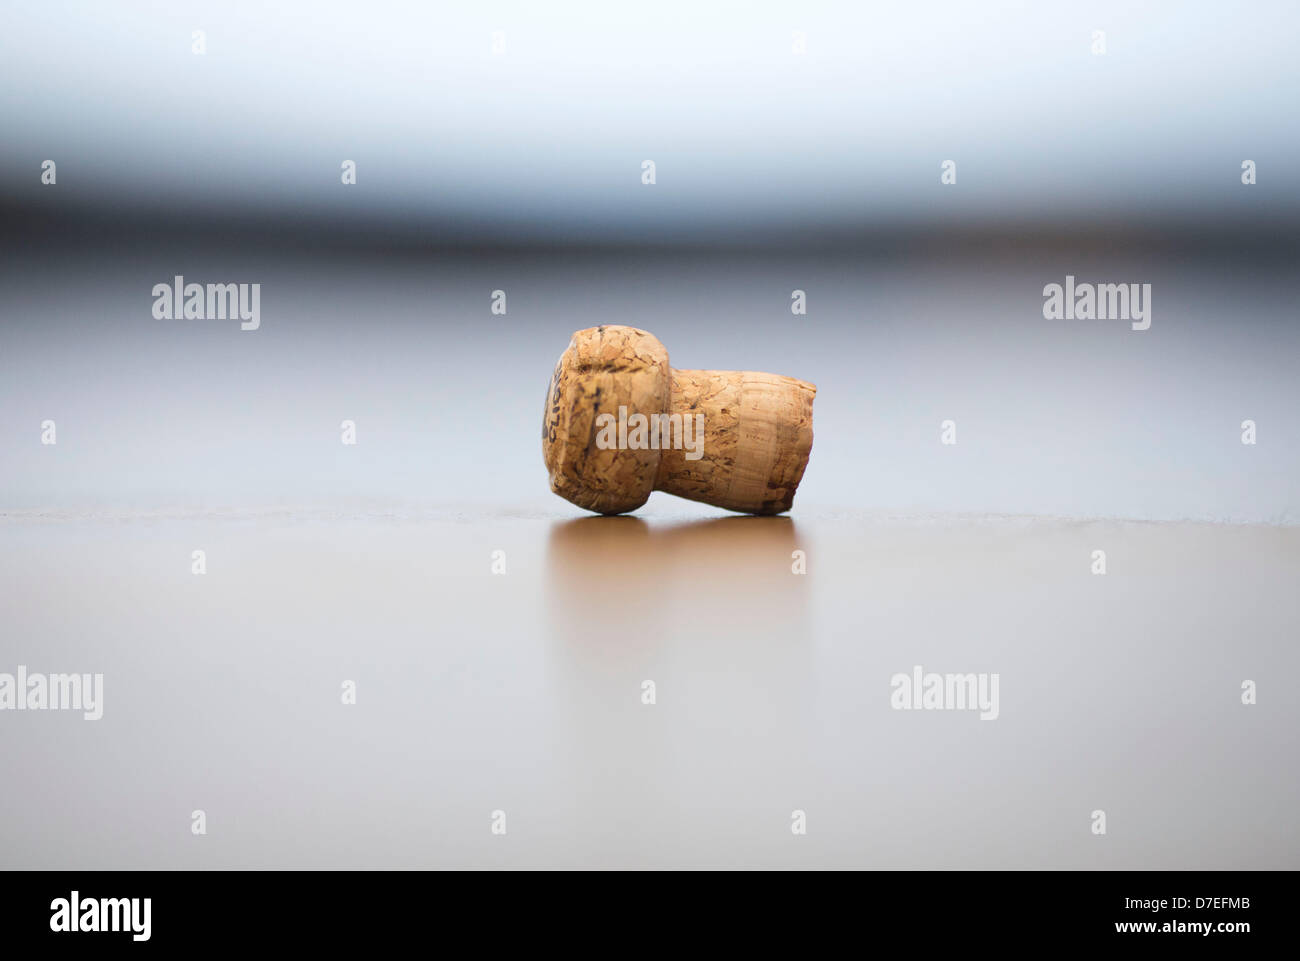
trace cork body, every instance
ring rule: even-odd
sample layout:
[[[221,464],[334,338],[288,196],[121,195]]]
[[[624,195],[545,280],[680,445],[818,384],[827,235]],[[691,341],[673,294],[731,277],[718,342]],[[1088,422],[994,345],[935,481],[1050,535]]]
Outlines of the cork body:
[[[552,491],[583,508],[605,514],[623,513],[640,507],[656,489],[730,510],[773,515],[789,510],[808,461],[812,443],[811,417],[816,387],[793,377],[747,371],[672,370],[665,347],[649,332],[625,326],[607,325],[576,332],[555,368],[548,389],[542,430],[543,452]]]
[[[704,436],[699,459],[689,459],[683,449],[664,450],[655,489],[734,511],[769,515],[788,511],[807,464],[812,446],[812,408],[816,390],[812,384],[788,376],[746,371],[674,370],[672,374],[672,411],[687,416],[703,413]]]
[[[609,325],[576,332],[556,365],[549,387],[543,426],[543,450],[552,491],[580,507],[601,513],[616,514],[634,510],[644,504],[653,490],[661,454],[660,450],[600,449],[597,421],[603,413],[618,418],[620,405],[630,412],[648,414],[667,410],[670,399],[670,370],[666,348],[652,334],[635,328]]]

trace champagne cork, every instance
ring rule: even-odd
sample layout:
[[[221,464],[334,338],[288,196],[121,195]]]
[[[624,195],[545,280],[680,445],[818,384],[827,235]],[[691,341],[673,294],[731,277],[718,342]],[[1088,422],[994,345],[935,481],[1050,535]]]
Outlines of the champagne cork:
[[[808,461],[812,444],[812,407],[816,386],[793,377],[749,371],[679,370],[670,367],[665,346],[647,331],[625,326],[606,325],[576,332],[555,368],[548,391],[543,423],[543,452],[552,491],[580,507],[603,514],[619,514],[640,508],[655,489],[744,514],[778,514],[789,510]]]

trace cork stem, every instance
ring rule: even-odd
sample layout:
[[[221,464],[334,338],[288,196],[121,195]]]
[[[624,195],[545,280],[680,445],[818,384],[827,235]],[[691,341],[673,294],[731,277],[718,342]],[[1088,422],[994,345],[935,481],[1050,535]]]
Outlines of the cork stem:
[[[795,492],[806,467],[812,446],[812,404],[817,389],[810,383],[786,376],[748,371],[672,370],[671,413],[682,417],[685,444],[674,444],[663,451],[654,488],[682,497],[735,511],[759,514],[776,514],[790,510]],[[702,439],[694,433],[702,422]]]

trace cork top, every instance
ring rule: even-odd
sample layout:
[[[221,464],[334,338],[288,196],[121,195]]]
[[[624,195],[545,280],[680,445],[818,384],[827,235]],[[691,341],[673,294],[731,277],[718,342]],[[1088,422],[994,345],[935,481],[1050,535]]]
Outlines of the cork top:
[[[644,504],[654,488],[662,451],[638,449],[602,449],[597,446],[597,418],[604,413],[618,419],[621,405],[628,413],[657,414],[668,410],[671,398],[671,371],[666,347],[650,332],[627,326],[604,325],[577,331],[557,363],[549,385],[542,432],[543,452],[552,491],[584,509],[610,514],[632,511]]]

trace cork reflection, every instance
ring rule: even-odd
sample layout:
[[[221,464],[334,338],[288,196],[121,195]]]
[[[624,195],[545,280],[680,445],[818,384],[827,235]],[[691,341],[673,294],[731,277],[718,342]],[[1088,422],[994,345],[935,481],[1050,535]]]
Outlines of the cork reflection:
[[[603,637],[618,636],[624,654],[630,646],[656,645],[671,631],[691,633],[708,625],[726,625],[729,635],[739,635],[746,626],[765,634],[788,632],[802,627],[808,578],[793,573],[797,551],[806,550],[795,522],[789,517],[728,516],[698,521],[664,524],[630,516],[581,518],[552,525],[548,542],[549,609],[554,635],[577,644],[598,644]]]
[[[793,551],[808,550],[796,523],[787,517],[729,516],[689,523],[663,524],[632,517],[591,517],[553,524],[548,539],[547,607],[551,637],[547,652],[548,684],[562,705],[551,758],[575,784],[574,811],[615,811],[637,820],[637,830],[604,837],[603,858],[638,857],[653,863],[660,853],[635,839],[656,836],[656,827],[672,833],[672,819],[683,806],[698,806],[704,796],[721,806],[743,807],[754,793],[783,797],[807,784],[809,725],[814,716],[813,644],[807,619],[810,577],[792,573]],[[646,682],[654,683],[655,704],[646,704]]]

